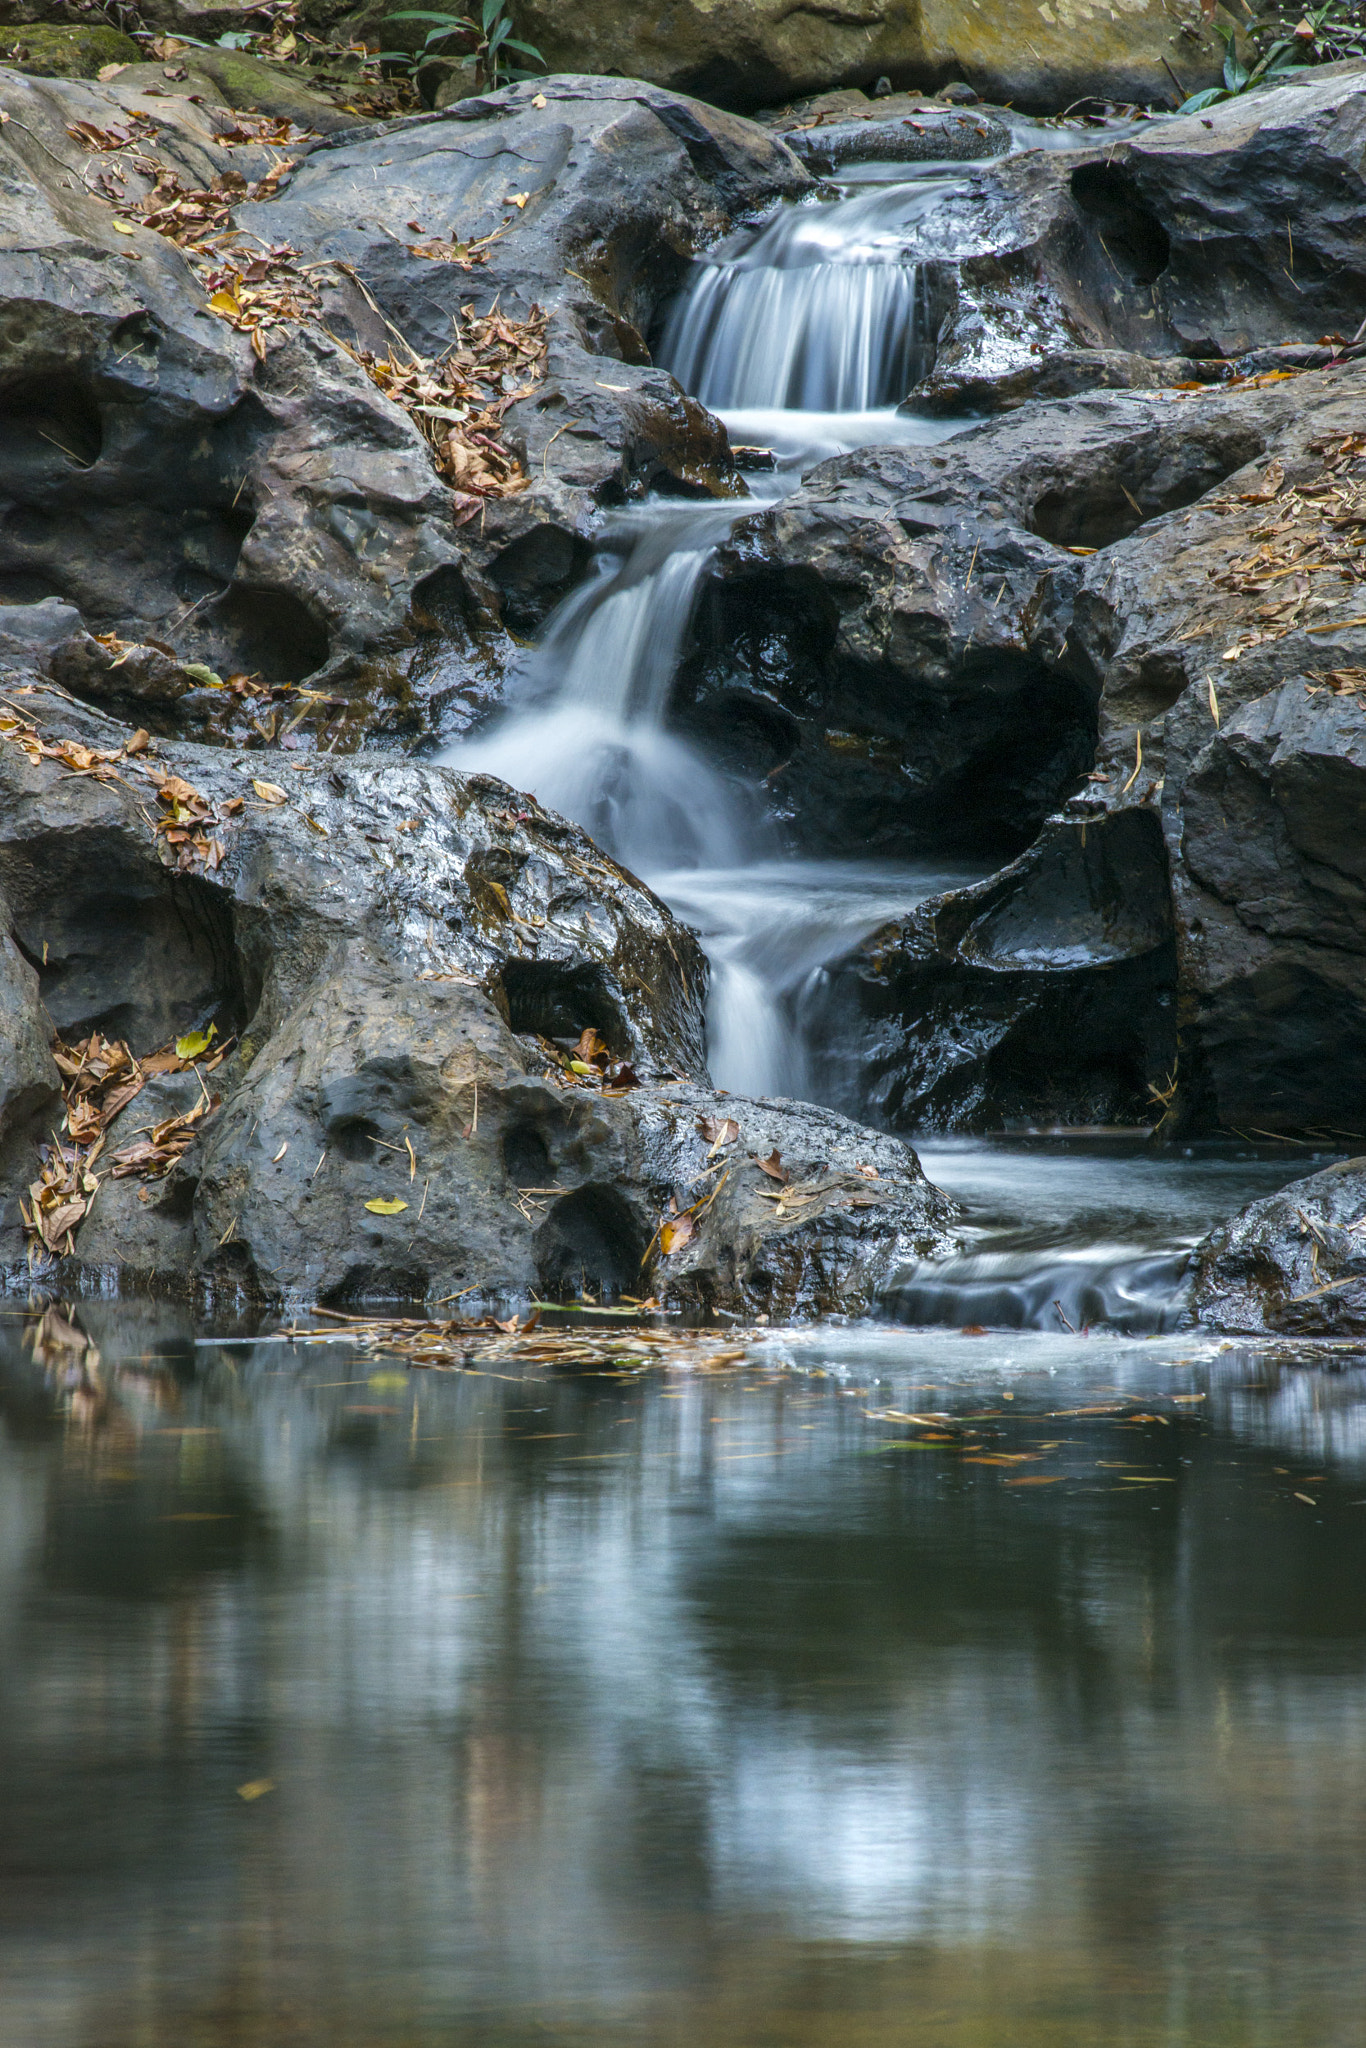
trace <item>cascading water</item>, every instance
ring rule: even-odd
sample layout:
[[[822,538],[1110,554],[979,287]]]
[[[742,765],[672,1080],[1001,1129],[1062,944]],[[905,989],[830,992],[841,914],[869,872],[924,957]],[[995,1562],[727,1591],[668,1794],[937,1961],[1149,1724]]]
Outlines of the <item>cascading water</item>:
[[[580,823],[699,930],[712,965],[708,1055],[716,1083],[738,1092],[823,1098],[820,1058],[799,1030],[803,995],[824,966],[889,918],[966,875],[937,869],[787,859],[764,826],[755,796],[667,727],[668,697],[707,560],[737,519],[754,509],[753,498],[703,506],[658,501],[611,515],[590,577],[555,613],[496,726],[447,752],[454,765],[495,774]],[[937,212],[962,184],[939,167],[912,177],[898,165],[895,180],[838,200],[781,207],[768,221],[709,252],[670,312],[658,359],[725,420],[733,441],[773,447],[778,467],[759,481],[765,496],[781,497],[813,462],[862,445],[940,440],[955,427],[898,415],[894,406],[932,359],[924,270],[916,259],[945,244]],[[1191,1233],[1167,1229],[1159,1204],[1117,1233],[1093,1217],[1083,1236],[1057,1219],[1058,1190],[1078,1185],[1066,1162],[1032,1155],[1022,1176],[1010,1154],[981,1145],[948,1151],[930,1165],[936,1179],[984,1212],[975,1250],[951,1265],[908,1272],[892,1300],[907,1320],[1056,1328],[1097,1318],[1126,1327],[1157,1327],[1168,1314]],[[1007,1198],[982,1202],[983,1185]]]
[[[763,226],[719,244],[698,266],[690,290],[679,298],[667,322],[658,357],[705,405],[720,412],[771,409],[853,414],[896,405],[933,364],[933,337],[925,272],[907,253],[908,236],[956,185],[947,178],[927,178],[838,201],[783,209]]]

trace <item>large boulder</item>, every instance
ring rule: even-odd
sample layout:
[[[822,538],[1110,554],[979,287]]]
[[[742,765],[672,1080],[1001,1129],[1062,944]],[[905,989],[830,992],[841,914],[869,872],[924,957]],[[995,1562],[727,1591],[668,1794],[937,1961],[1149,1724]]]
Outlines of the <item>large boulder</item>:
[[[1190,1308],[1197,1322],[1231,1334],[1348,1337],[1366,1335],[1366,1159],[1355,1157],[1300,1180],[1255,1203],[1209,1234],[1195,1250]]]
[[[935,449],[867,451],[820,466],[785,505],[739,522],[719,559],[678,684],[677,718],[722,747],[768,799],[776,823],[803,849],[910,856],[1016,854],[990,882],[925,903],[833,971],[819,998],[835,1100],[909,1128],[1029,1120],[1329,1134],[1364,1129],[1366,826],[1361,791],[1366,640],[1356,536],[1366,470],[1360,427],[1364,366],[1170,394],[1101,394],[1008,412]]]
[[[542,51],[551,68],[625,74],[701,95],[721,104],[747,110],[835,86],[869,85],[885,74],[896,84],[929,87],[964,79],[986,98],[1052,113],[1084,97],[1166,104],[1218,80],[1224,52],[1212,18],[1196,3],[1174,7],[1161,0],[1058,0],[1044,8],[1029,0],[972,0],[868,0],[853,9],[841,0],[816,0],[797,8],[788,0],[685,0],[642,8],[625,0],[599,0],[590,8],[574,8],[562,0],[517,0],[518,32]]]
[[[690,493],[741,490],[721,427],[650,365],[641,334],[702,244],[774,198],[808,189],[809,175],[774,135],[670,94],[619,81],[557,80],[325,141],[216,107],[194,79],[157,85],[137,67],[105,85],[0,74],[8,119],[0,133],[9,200],[0,252],[0,455],[7,487],[0,522],[0,595],[25,604],[57,599],[77,607],[91,633],[162,648],[172,661],[347,697],[374,729],[420,738],[433,722],[423,651],[443,640],[438,690],[492,688],[512,648],[499,617],[525,631],[584,570],[598,505],[657,486]],[[460,499],[438,473],[416,414],[385,394],[361,360],[449,353],[461,321],[488,315],[545,328],[544,368],[496,374],[492,398],[513,399],[500,428],[516,486],[510,495]],[[186,248],[137,224],[157,181],[163,222]],[[170,730],[195,731],[199,702],[169,716]]]
[[[939,222],[924,257],[939,315],[936,361],[914,398],[926,410],[987,410],[1092,387],[1197,381],[1259,348],[1355,335],[1366,285],[1360,133],[1366,120],[1366,64],[1356,61],[1311,71],[1298,83],[1233,99],[1204,113],[1151,123],[1075,150],[1024,150],[971,173],[947,239]]]
[[[18,1025],[5,1081],[13,1125],[0,1223],[0,1267],[10,1285],[75,1294],[146,1290],[194,1295],[208,1309],[464,1297],[468,1306],[652,1292],[699,1312],[794,1314],[868,1308],[901,1263],[947,1244],[952,1212],[903,1145],[818,1110],[717,1097],[707,1086],[701,1041],[706,968],[694,937],[580,831],[492,780],[370,755],[330,761],[159,744],[29,680],[0,739],[0,871],[22,964],[0,962]],[[65,1045],[99,1033],[146,1061],[145,1088],[111,1110],[100,1153],[67,1157],[85,1213],[49,1251],[34,1245],[20,1214],[51,1124],[51,1063],[34,1023],[38,993]]]

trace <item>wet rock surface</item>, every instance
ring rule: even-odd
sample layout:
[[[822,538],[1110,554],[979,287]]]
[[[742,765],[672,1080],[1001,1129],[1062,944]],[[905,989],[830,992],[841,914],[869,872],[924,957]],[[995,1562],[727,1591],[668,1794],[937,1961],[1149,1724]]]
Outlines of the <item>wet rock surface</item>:
[[[104,85],[1,75],[11,211],[1,257],[0,450],[6,485],[0,591],[10,602],[72,604],[90,633],[163,644],[171,658],[278,684],[340,688],[373,729],[411,740],[441,722],[443,695],[485,693],[512,649],[499,615],[523,632],[583,573],[597,504],[656,487],[701,493],[739,489],[721,428],[650,364],[639,334],[696,249],[741,216],[810,181],[783,144],[763,131],[652,88],[601,80],[558,80],[325,141],[292,128],[285,137],[294,169],[280,181],[281,149],[252,141],[234,114],[160,87],[149,98],[143,66]],[[504,441],[530,484],[518,497],[486,500],[477,527],[454,504],[412,416],[386,397],[341,343],[383,357],[404,343],[437,356],[452,346],[458,309],[499,307],[511,318],[548,314],[547,373],[503,421]],[[248,334],[206,308],[206,285],[175,245],[117,216],[105,193],[127,202],[150,184],[138,163],[195,194],[217,187],[248,248],[283,248],[320,291],[319,317]],[[193,704],[168,729],[194,732]]]
[[[943,308],[935,367],[913,396],[929,410],[981,411],[1061,394],[1060,386],[1091,373],[1103,384],[1149,385],[1157,362],[1161,382],[1197,381],[1263,347],[1350,340],[1359,325],[1366,251],[1362,235],[1358,133],[1366,116],[1366,65],[1353,62],[1313,70],[1307,81],[1235,99],[1202,113],[1155,122],[1078,150],[1027,150],[970,173],[962,210],[972,223],[937,272],[936,288]],[[1087,360],[1097,350],[1106,354],[1105,370]]]
[[[1199,1323],[1236,1335],[1280,1334],[1311,1337],[1356,1336],[1366,1333],[1366,1161],[1356,1157],[1292,1183],[1277,1194],[1249,1206],[1202,1241],[1196,1252],[1190,1311]]]
[[[929,900],[903,921],[884,927],[830,976],[809,1020],[833,1049],[829,1066],[842,1103],[904,1130],[1157,1122],[1164,1088],[1176,1066],[1176,961],[1165,848],[1153,813],[1127,809],[1093,823],[1055,819],[1026,854],[986,882]]]
[[[703,1312],[798,1314],[867,1308],[902,1259],[946,1241],[953,1213],[903,1146],[818,1109],[717,1098],[704,1083],[701,1010],[706,968],[692,934],[579,831],[490,779],[358,755],[339,764],[181,745],[127,753],[132,733],[54,690],[10,676],[0,750],[0,875],[13,936],[0,959],[0,997],[10,1024],[2,1072],[5,1188],[0,1254],[8,1284],[75,1295],[140,1290],[193,1294],[209,1310],[465,1296],[471,1304],[648,1292]],[[149,1127],[200,1108],[193,1143],[165,1173],[143,1180],[106,1174],[64,1255],[29,1254],[19,1212],[54,1105],[50,1033],[69,1044],[97,1029],[142,1056],[211,1023],[230,1051],[213,1069],[158,1074],[114,1116],[104,1143],[111,1160]],[[619,1083],[564,1064],[583,1031],[597,1033]],[[208,816],[190,856],[164,821],[195,799]],[[755,1147],[784,1158],[780,1184],[752,1162]],[[180,778],[169,807],[158,778]]]
[[[1362,1129],[1361,685],[1366,666],[1356,519],[1366,468],[1360,436],[1362,368],[1333,370],[1168,398],[1102,394],[1010,413],[933,450],[870,450],[818,467],[792,500],[737,525],[698,619],[698,647],[683,672],[681,714],[761,783],[779,821],[802,848],[875,844],[897,853],[1039,842],[981,891],[958,892],[875,938],[826,990],[831,1042],[851,1047],[841,1102],[899,1123],[1162,1121],[1165,1129]]]

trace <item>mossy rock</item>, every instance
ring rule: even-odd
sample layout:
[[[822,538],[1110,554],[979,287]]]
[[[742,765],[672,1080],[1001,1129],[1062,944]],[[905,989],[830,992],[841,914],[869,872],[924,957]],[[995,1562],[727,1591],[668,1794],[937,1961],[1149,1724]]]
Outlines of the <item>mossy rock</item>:
[[[134,64],[141,61],[142,51],[131,38],[108,26],[63,26],[42,23],[0,30],[0,63],[31,75],[53,78],[94,78],[106,64]]]
[[[179,61],[211,79],[224,104],[235,109],[251,109],[272,117],[287,118],[318,133],[329,134],[357,125],[357,116],[338,108],[334,102],[300,84],[296,72],[262,58],[220,48],[188,49]]]

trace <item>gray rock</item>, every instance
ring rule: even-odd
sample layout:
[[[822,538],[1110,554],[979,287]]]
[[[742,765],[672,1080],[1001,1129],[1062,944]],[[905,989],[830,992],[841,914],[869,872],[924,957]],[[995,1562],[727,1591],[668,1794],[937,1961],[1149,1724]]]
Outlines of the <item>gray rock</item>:
[[[0,894],[0,1160],[32,1157],[19,1151],[16,1141],[28,1137],[38,1122],[59,1099],[61,1078],[50,1051],[52,1027],[41,1002],[38,973],[18,948],[11,933],[8,905]]]
[[[830,173],[845,164],[865,161],[910,162],[982,160],[999,155],[1010,149],[1011,132],[1007,124],[988,109],[978,113],[960,113],[917,106],[913,112],[899,112],[883,101],[866,116],[803,129],[780,128],[790,148],[813,172]]]
[[[7,668],[43,666],[56,649],[82,629],[82,620],[76,608],[55,597],[34,603],[0,604],[0,664]]]
[[[1312,1337],[1366,1336],[1366,1159],[1356,1157],[1295,1182],[1248,1207],[1207,1236],[1196,1250],[1190,1303],[1193,1316],[1201,1324],[1234,1335],[1277,1334]]]
[[[279,153],[255,144],[217,145],[235,117],[171,92],[149,100],[136,79],[97,83],[6,77],[7,247],[0,257],[0,443],[7,493],[0,519],[0,590],[19,602],[56,599],[78,608],[90,631],[167,644],[179,661],[350,694],[368,725],[411,743],[428,733],[454,680],[488,690],[513,650],[497,614],[525,631],[583,574],[598,506],[658,485],[686,492],[741,491],[722,428],[650,363],[641,335],[698,248],[754,210],[811,182],[791,152],[768,132],[665,92],[614,80],[556,80],[300,147],[279,198],[238,208],[242,231],[351,270],[326,272],[325,325],[268,328],[264,356],[205,307],[203,289],[181,252],[150,230],[124,235],[86,177],[93,160],[68,130],[144,118],[138,156],[203,189],[230,168],[250,183],[274,168]],[[462,527],[416,427],[327,332],[385,355],[395,330],[436,355],[449,348],[453,304],[519,314],[539,303],[550,315],[549,376],[508,414],[505,431],[533,484]],[[491,242],[487,261],[467,268],[417,255],[412,218],[439,239]],[[428,688],[431,643],[445,635],[441,676]]]
[[[163,744],[150,765],[185,778],[211,806],[222,863],[179,873],[151,828],[155,783],[133,762],[118,762],[115,781],[75,774],[0,737],[0,873],[24,955],[40,962],[41,989],[56,1028],[68,1037],[96,1025],[144,1054],[210,1020],[235,1047],[207,1083],[222,1099],[179,1166],[161,1183],[104,1180],[73,1257],[40,1265],[36,1282],[71,1296],[129,1289],[192,1294],[209,1309],[422,1298],[514,1303],[536,1294],[650,1292],[697,1310],[789,1314],[866,1309],[903,1259],[944,1242],[953,1215],[903,1145],[802,1105],[737,1103],[707,1090],[701,1049],[705,966],[693,935],[579,831],[493,780],[364,755],[337,764]],[[48,688],[23,700],[44,739],[115,751],[129,732]],[[128,1105],[109,1134],[105,1172],[133,1131],[190,1106],[192,1083],[183,1075],[156,1082]],[[615,1089],[583,1084],[550,1054],[591,1026],[632,1070]],[[0,1232],[0,1265],[12,1286],[31,1284],[16,1202],[34,1161],[11,1151]],[[689,1244],[661,1253],[659,1223],[695,1205],[730,1173]],[[764,1203],[755,1190],[776,1185],[748,1160],[777,1146],[800,1186],[784,1205]],[[706,1116],[740,1122],[716,1175],[704,1176]]]
[[[1166,856],[1159,820],[1153,811],[1130,809],[1092,820],[1054,819],[1028,852],[987,881],[928,900],[906,918],[872,933],[854,957],[834,967],[806,1020],[829,1050],[823,1069],[840,1102],[903,1130],[1014,1125],[1154,1123],[1176,1062],[1176,960]]]
[[[914,396],[938,410],[1017,402],[1045,358],[1098,349],[1162,360],[1164,380],[1187,381],[1200,371],[1179,372],[1180,360],[1236,359],[1267,346],[1319,343],[1326,334],[1351,338],[1359,324],[1366,283],[1359,134],[1366,119],[1366,63],[1315,69],[1304,83],[1240,97],[1200,114],[1158,123],[1072,151],[1024,151],[971,174],[954,252],[934,263],[935,293],[942,312],[935,369]]]

